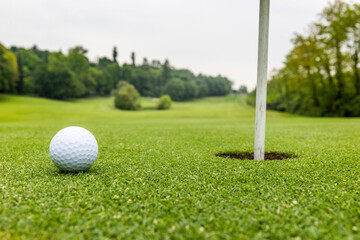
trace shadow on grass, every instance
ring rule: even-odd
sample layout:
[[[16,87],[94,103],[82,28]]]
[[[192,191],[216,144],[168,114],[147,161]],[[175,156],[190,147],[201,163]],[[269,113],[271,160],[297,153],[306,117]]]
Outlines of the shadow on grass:
[[[97,175],[101,173],[102,173],[101,168],[96,166],[95,166],[85,171],[81,171],[75,172],[60,170],[58,169],[51,171],[53,174],[57,174],[65,176],[69,176],[74,175],[74,176],[79,175]]]
[[[252,152],[225,152],[216,154],[214,154],[218,157],[235,159],[246,160],[254,160],[254,153]],[[294,159],[299,157],[297,156],[292,154],[284,153],[272,152],[269,152],[265,153],[265,160],[275,160]]]
[[[10,98],[8,96],[0,94],[0,102],[6,102],[10,100]]]
[[[140,111],[155,111],[159,110],[155,107],[150,106],[146,107],[142,107]]]

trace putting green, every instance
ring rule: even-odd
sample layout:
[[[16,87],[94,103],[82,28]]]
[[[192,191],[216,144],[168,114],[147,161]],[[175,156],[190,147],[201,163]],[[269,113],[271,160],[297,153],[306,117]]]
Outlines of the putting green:
[[[266,151],[282,152],[298,155],[299,158],[280,161],[257,161],[217,158],[216,153],[237,151],[244,152],[253,150],[254,132],[254,108],[244,105],[244,97],[208,98],[192,102],[175,103],[170,111],[158,111],[153,109],[157,102],[150,99],[143,99],[144,110],[136,112],[121,111],[114,109],[111,98],[98,98],[65,102],[37,98],[0,95],[0,239],[234,239],[301,239],[360,238],[360,203],[359,198],[360,170],[360,119],[309,118],[268,111]],[[63,174],[51,162],[48,151],[50,140],[56,132],[67,126],[81,126],[90,130],[96,137],[99,145],[99,157],[88,172],[76,174]]]

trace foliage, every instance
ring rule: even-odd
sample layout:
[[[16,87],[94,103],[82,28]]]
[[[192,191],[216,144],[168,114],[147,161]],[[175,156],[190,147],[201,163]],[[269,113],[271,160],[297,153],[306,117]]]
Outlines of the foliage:
[[[165,85],[164,89],[164,93],[170,96],[171,96],[172,99],[176,101],[181,101],[186,99],[186,88],[185,84],[181,79],[177,78],[173,78]]]
[[[87,57],[87,50],[80,46],[76,46],[70,49],[66,55],[61,52],[51,52],[34,47],[29,49],[14,47],[9,48],[18,57],[17,61],[19,66],[13,78],[6,77],[6,83],[9,83],[5,90],[0,90],[3,92],[15,92],[59,99],[78,98],[90,96],[105,96],[109,95],[116,90],[116,86],[121,79],[133,85],[139,92],[142,96],[155,97],[159,97],[167,91],[176,92],[172,90],[166,85],[173,79],[178,79],[182,81],[181,85],[185,85],[185,93],[175,100],[183,101],[206,96],[223,96],[228,94],[231,89],[231,83],[227,78],[220,76],[214,77],[202,75],[195,76],[191,71],[183,69],[174,69],[166,59],[163,64],[157,60],[148,61],[145,57],[142,65],[136,65],[135,60],[135,53],[131,52],[131,64],[119,64],[117,48],[115,46],[112,51],[112,59],[105,57],[100,57],[96,63],[91,63]],[[66,80],[68,85],[62,84],[57,86],[65,89],[56,89],[50,86],[57,84],[58,79],[62,77],[65,72],[71,73],[71,77]],[[45,80],[44,76],[54,78]],[[71,83],[67,82],[70,78]],[[11,51],[7,52],[11,55]],[[47,74],[50,70],[51,74]]]
[[[188,81],[186,82],[185,83],[185,90],[186,92],[185,99],[193,99],[197,97],[198,95],[198,88],[195,82],[196,81]]]
[[[238,90],[239,94],[245,94],[245,96],[248,92],[248,90],[246,86],[242,85],[239,87],[239,92]]]
[[[92,67],[89,69],[90,73],[90,78],[94,80],[95,84],[95,92],[99,95],[105,96],[109,94],[113,88],[113,83],[111,78],[111,74],[105,71],[102,71],[98,68]]]
[[[18,52],[16,56],[17,62],[18,79],[17,89],[17,93],[19,94],[23,94],[24,92],[24,75],[22,63],[22,58],[20,53]]]
[[[168,109],[171,107],[172,103],[171,97],[168,95],[162,95],[157,104],[157,109],[163,110]]]
[[[7,49],[0,43],[0,93],[3,92],[15,92],[16,90],[17,82],[19,74],[18,71],[17,60],[15,56],[12,52]]]
[[[360,116],[358,108],[358,98],[360,95],[360,72],[359,63],[360,41],[360,4],[349,4],[339,0],[336,0],[325,8],[321,14],[319,20],[311,25],[307,33],[303,35],[297,34],[293,40],[293,48],[287,56],[283,68],[274,71],[268,85],[268,97],[267,102],[270,109],[274,109],[291,113],[313,116],[336,116],[341,117],[356,116]],[[255,101],[255,94],[250,94],[248,98],[248,102],[253,104]]]
[[[116,108],[124,110],[139,110],[141,107],[141,97],[140,95],[133,85],[123,82],[125,84],[121,85],[120,83],[120,87],[116,93],[114,102]]]
[[[112,54],[113,58],[113,62],[117,62],[117,58],[118,54],[116,46],[114,46],[113,49],[113,53]]]

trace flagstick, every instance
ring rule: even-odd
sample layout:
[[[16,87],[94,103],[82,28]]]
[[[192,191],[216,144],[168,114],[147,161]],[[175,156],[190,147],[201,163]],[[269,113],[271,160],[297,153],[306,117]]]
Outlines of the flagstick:
[[[255,139],[254,156],[254,160],[264,160],[265,148],[265,135],[266,113],[266,106],[267,84],[267,75],[268,53],[269,20],[270,0],[260,0],[260,7],[259,30],[258,60],[258,66],[256,96],[256,108],[255,131]]]

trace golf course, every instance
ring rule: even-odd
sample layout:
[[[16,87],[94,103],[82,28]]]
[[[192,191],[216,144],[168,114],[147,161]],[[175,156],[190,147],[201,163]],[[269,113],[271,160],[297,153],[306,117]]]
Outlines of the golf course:
[[[203,98],[187,102],[174,102],[170,110],[156,110],[156,98],[142,98],[142,109],[138,111],[126,111],[115,109],[113,97],[97,97],[66,101],[1,94],[0,99],[0,239],[360,239],[360,233],[360,140],[360,118],[312,118],[271,111],[267,111],[266,136],[266,152],[273,152],[291,154],[294,158],[282,160],[266,161],[245,160],[216,157],[221,153],[254,152],[255,109],[245,104],[245,96],[237,95]],[[49,153],[49,145],[52,138],[58,131],[69,126],[81,126],[93,133],[98,143],[99,153],[94,165],[87,172],[73,173],[62,172],[52,163]]]

